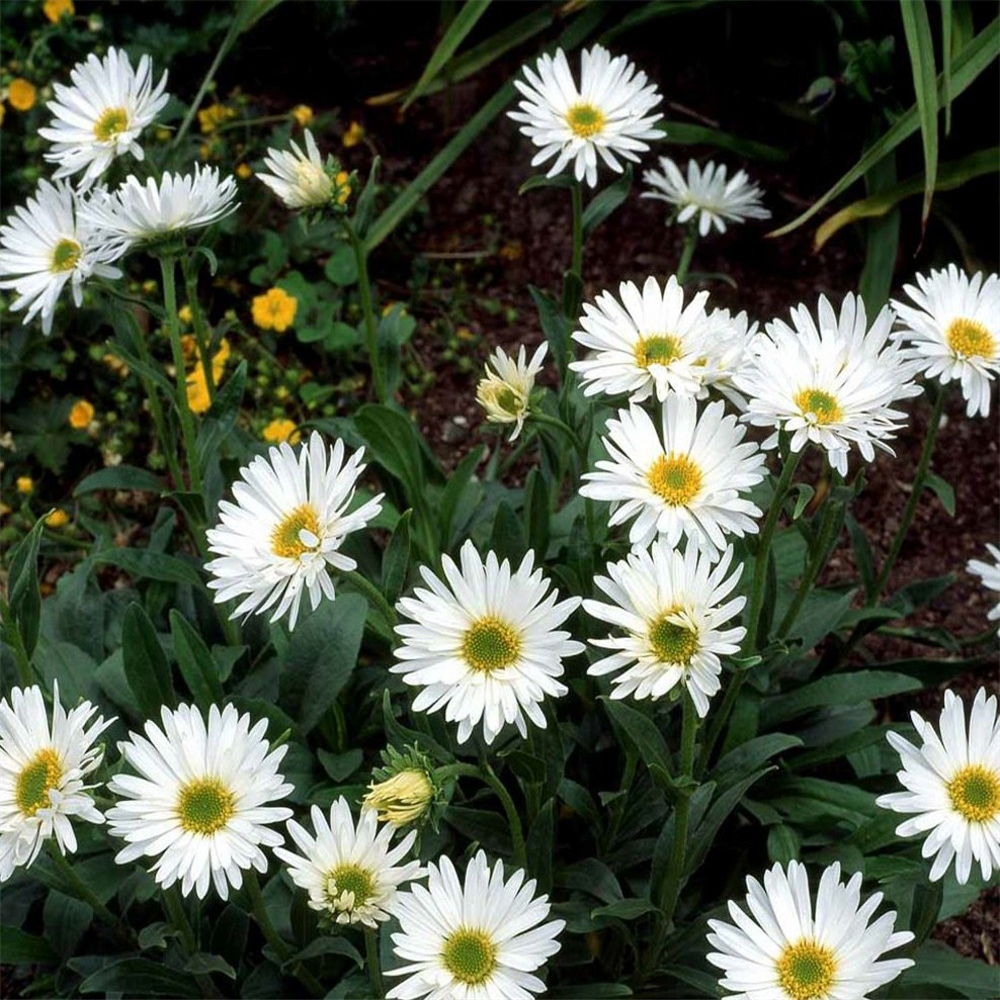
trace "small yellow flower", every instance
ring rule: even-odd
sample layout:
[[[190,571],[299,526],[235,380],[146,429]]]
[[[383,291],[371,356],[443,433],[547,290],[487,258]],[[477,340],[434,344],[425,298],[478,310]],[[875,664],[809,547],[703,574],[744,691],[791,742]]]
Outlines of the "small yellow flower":
[[[193,314],[190,305],[186,304],[178,310],[178,317],[183,324],[190,324],[193,319]]]
[[[212,406],[204,367],[199,360],[187,378],[187,393],[189,407],[193,413],[200,414],[205,412]],[[225,364],[232,353],[228,342],[224,338],[212,360],[212,375],[213,385],[217,386],[224,372]],[[197,350],[193,337],[183,337],[182,346],[186,357],[197,357]]]
[[[93,419],[95,411],[93,406],[88,400],[79,400],[73,406],[69,414],[69,423],[71,427],[78,430],[82,430],[87,428]]]
[[[12,513],[12,508],[7,504],[0,501],[0,516],[7,516]]]
[[[345,171],[340,171],[335,178],[335,184],[336,190],[335,199],[338,205],[344,206],[351,194],[350,175]]]
[[[265,294],[254,297],[252,301],[252,316],[254,324],[264,330],[272,329],[279,333],[285,332],[294,322],[298,304],[296,298],[280,288],[275,287],[268,290]]]
[[[68,514],[64,510],[56,508],[45,519],[45,525],[53,529],[58,529],[64,527],[68,524],[70,519]]]
[[[123,378],[129,374],[129,369],[128,365],[112,354],[108,353],[102,357],[102,362],[111,370]]]
[[[217,103],[198,111],[197,115],[200,127],[202,133],[207,134],[214,132],[220,125],[237,116],[237,111],[222,104]]]
[[[235,172],[238,177],[242,179],[246,179],[252,176],[253,172],[250,166],[246,162],[242,162],[236,166]]]
[[[148,294],[152,294],[156,292],[158,287],[156,281],[152,279],[148,279],[142,283],[141,288],[144,293]]]
[[[44,14],[49,21],[56,24],[64,15],[68,15],[72,16],[75,12],[73,0],[45,0],[43,7]]]
[[[361,124],[356,121],[352,121],[349,127],[342,137],[342,143],[345,148],[350,148],[355,146],[361,142],[365,135],[365,130]]]
[[[168,142],[172,136],[172,131],[168,128],[160,126],[155,129],[154,134],[157,141],[163,143]]]
[[[292,445],[296,445],[302,436],[296,428],[295,422],[289,419],[274,419],[262,431],[263,440],[273,443],[287,442]]]
[[[26,112],[34,106],[36,99],[36,89],[34,85],[24,78],[16,78],[9,83],[8,94],[8,99],[12,107],[21,112]]]
[[[475,336],[468,326],[463,325],[456,328],[455,333],[456,338],[463,341],[469,342],[474,340]]]
[[[16,479],[16,487],[18,492],[22,494],[29,494],[33,491],[34,487],[33,479],[29,476],[21,476]]]
[[[433,784],[425,771],[412,768],[401,771],[384,781],[371,784],[369,792],[364,801],[365,806],[377,809],[379,820],[388,822],[397,827],[413,822],[422,816],[434,798]]]
[[[307,105],[301,104],[294,107],[290,113],[299,126],[304,128],[312,123],[314,116],[313,109]]]

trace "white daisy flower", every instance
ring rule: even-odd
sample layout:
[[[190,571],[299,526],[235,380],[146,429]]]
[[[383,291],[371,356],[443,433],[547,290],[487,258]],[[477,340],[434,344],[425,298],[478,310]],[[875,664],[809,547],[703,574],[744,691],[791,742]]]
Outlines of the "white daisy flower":
[[[662,200],[679,208],[676,222],[685,223],[696,217],[700,237],[706,237],[714,225],[720,234],[726,232],[726,223],[741,223],[749,219],[768,219],[772,215],[761,203],[763,193],[757,185],[751,184],[745,171],[739,170],[731,179],[727,179],[727,166],[710,162],[701,169],[693,159],[688,163],[686,180],[676,162],[662,155],[659,159],[661,171],[645,170],[643,177],[650,189],[642,193],[641,197]]]
[[[477,401],[485,409],[487,422],[503,424],[516,424],[509,440],[514,441],[520,434],[530,406],[530,396],[547,350],[547,344],[543,343],[535,351],[530,361],[526,361],[526,351],[524,345],[520,346],[516,360],[498,347],[485,365],[485,376],[479,383],[477,389]]]
[[[813,910],[806,866],[791,860],[786,872],[779,863],[764,873],[763,886],[754,877],[747,877],[746,912],[733,901],[728,902],[732,923],[709,919],[708,943],[718,950],[707,955],[708,961],[726,972],[719,984],[733,1000],[751,997],[772,1000],[866,1000],[870,994],[915,964],[908,958],[882,959],[882,955],[914,940],[910,931],[893,932],[897,913],[890,910],[869,924],[884,895],[878,891],[861,903],[862,874],[856,872],[845,885],[842,881],[838,861],[823,870]]]
[[[992,591],[1000,591],[1000,548],[987,542],[986,547],[991,558],[991,563],[978,560],[970,560],[967,564],[966,568],[969,573],[980,577],[985,588]],[[990,621],[1000,619],[1000,602],[990,610],[987,616]]]
[[[410,964],[386,971],[387,975],[408,977],[388,991],[389,1000],[528,1000],[546,987],[534,973],[561,949],[557,937],[565,927],[563,919],[545,922],[550,910],[547,894],[535,897],[536,880],[525,881],[525,872],[519,869],[505,882],[503,862],[499,859],[491,869],[482,850],[468,864],[463,885],[449,857],[442,855],[437,864],[428,864],[428,887],[417,884],[399,895],[395,910],[401,932],[392,934],[394,955]]]
[[[612,395],[627,393],[631,403],[639,403],[654,395],[662,403],[670,392],[696,396],[702,388],[707,360],[707,320],[705,309],[708,293],[700,292],[685,306],[683,288],[672,275],[661,291],[655,276],[645,280],[642,291],[633,282],[622,282],[619,287],[620,302],[607,290],[596,296],[595,305],[584,304],[579,330],[573,333],[572,338],[591,352],[586,359],[572,362],[569,367],[579,373],[587,396],[602,392]]]
[[[397,867],[397,863],[409,852],[416,838],[414,830],[390,850],[390,843],[395,829],[387,824],[379,832],[377,810],[363,808],[356,828],[346,799],[341,797],[331,805],[328,823],[322,810],[314,804],[310,812],[315,837],[293,819],[287,825],[289,835],[303,854],[296,854],[284,848],[276,848],[274,854],[289,866],[289,872],[296,885],[309,893],[309,907],[323,913],[338,924],[362,924],[373,929],[392,915],[400,884],[425,875],[416,859]]]
[[[886,735],[892,747],[899,753],[903,767],[896,776],[907,791],[885,794],[876,799],[878,805],[896,812],[917,814],[896,828],[899,837],[929,833],[922,846],[922,857],[936,856],[929,876],[932,881],[942,878],[954,858],[957,882],[967,883],[974,859],[979,864],[984,881],[1000,863],[1000,723],[997,718],[997,698],[981,687],[974,698],[967,736],[963,700],[947,690],[939,724],[940,735],[914,711],[910,718],[923,744],[919,749],[894,731]]]
[[[50,334],[57,301],[67,283],[71,284],[73,300],[77,308],[83,303],[83,283],[93,276],[115,279],[121,277],[122,271],[109,265],[121,255],[121,251],[107,242],[80,218],[81,200],[65,180],[54,184],[43,179],[26,205],[15,208],[8,223],[0,227],[0,288],[12,288],[18,294],[11,307],[14,312],[28,308],[22,322],[27,323],[40,314],[44,334]]]
[[[70,75],[72,86],[54,83],[55,99],[46,105],[55,117],[50,127],[38,129],[41,136],[54,143],[53,150],[45,155],[46,160],[60,165],[53,176],[58,179],[84,171],[80,184],[85,190],[104,173],[116,157],[129,153],[140,161],[145,157],[138,140],[143,130],[154,121],[170,98],[165,92],[167,72],[154,87],[151,59],[143,55],[134,71],[124,50],[110,48],[102,60],[92,53],[85,62],[76,64]]]
[[[894,455],[886,440],[892,438],[906,420],[906,414],[891,407],[897,400],[917,395],[923,390],[913,382],[917,364],[908,360],[898,344],[888,342],[894,315],[887,306],[881,310],[869,330],[863,299],[848,293],[838,315],[824,295],[818,301],[818,325],[803,304],[792,310],[793,329],[779,319],[768,324],[766,334],[758,335],[750,346],[751,357],[734,379],[735,386],[749,397],[749,409],[743,419],[754,425],[777,428],[762,446],[766,449],[776,447],[780,429],[791,433],[791,450],[798,453],[809,441],[827,450],[830,465],[846,477],[849,451],[853,443],[867,463],[874,459],[874,447]]]
[[[9,700],[0,700],[0,883],[10,878],[16,868],[33,864],[47,839],[54,837],[62,855],[75,852],[78,845],[71,819],[100,824],[105,821],[89,793],[93,787],[82,780],[100,765],[104,747],[93,745],[102,732],[116,720],[98,717],[91,722],[98,708],[85,701],[67,713],[60,704],[57,681],[53,685],[53,708],[51,729],[41,687],[13,688]]]
[[[264,161],[265,165],[272,173],[258,173],[258,178],[290,209],[300,209],[327,205],[334,193],[335,186],[325,167],[323,160],[310,130],[306,129],[304,133],[305,141],[305,152],[294,140],[290,141],[292,152],[269,147]]]
[[[688,690],[700,718],[708,714],[710,698],[720,689],[721,655],[735,655],[746,632],[744,627],[720,628],[742,610],[747,600],[741,596],[724,603],[739,581],[743,568],[742,563],[727,577],[734,552],[729,545],[717,564],[689,543],[684,554],[659,539],[648,550],[633,551],[625,560],[606,566],[609,577],[595,576],[594,583],[613,603],[585,600],[582,605],[589,615],[625,630],[625,635],[590,640],[594,646],[615,651],[590,666],[587,673],[599,676],[626,670],[614,678],[611,698],[660,698],[680,683]]]
[[[732,317],[728,309],[715,309],[708,315],[704,340],[705,344],[704,368],[701,373],[702,389],[697,398],[704,398],[710,389],[718,391],[740,412],[746,412],[749,404],[745,396],[736,389],[733,380],[747,362],[750,355],[750,347],[758,333],[758,322],[751,323],[745,310]]]
[[[107,784],[110,791],[122,797],[107,814],[110,833],[128,842],[115,858],[118,864],[129,864],[144,856],[159,858],[149,871],[164,889],[179,881],[185,897],[193,890],[203,900],[212,882],[222,900],[228,898],[229,885],[238,890],[243,884],[243,871],[252,867],[264,874],[268,862],[260,846],[276,847],[284,843],[282,835],[267,826],[291,818],[292,809],[267,805],[293,792],[277,769],[288,748],[286,744],[269,753],[266,718],[251,728],[250,715],[240,715],[233,705],[210,707],[207,727],[200,711],[194,705],[181,705],[175,710],[161,708],[162,729],[150,720],[144,724],[145,736],[132,732],[129,741],[119,744],[119,752],[140,776],[120,772]]]
[[[158,182],[151,177],[143,184],[132,174],[113,194],[99,189],[81,209],[81,216],[106,241],[124,251],[136,244],[154,243],[187,230],[205,227],[231,214],[239,205],[234,201],[237,191],[235,179],[230,176],[221,179],[218,168],[196,165],[193,174],[184,175],[164,173]]]
[[[500,563],[494,552],[488,552],[485,563],[470,540],[460,549],[461,569],[447,554],[441,557],[446,584],[424,565],[419,571],[430,589],[416,588],[414,597],[399,600],[397,610],[414,623],[398,625],[395,630],[404,642],[394,653],[399,661],[390,671],[402,675],[405,683],[423,687],[413,702],[413,710],[433,712],[445,707],[445,720],[459,722],[458,742],[466,742],[481,719],[485,741],[491,744],[506,723],[514,723],[523,738],[527,735],[525,716],[542,729],[547,725],[540,706],[546,695],[558,698],[569,690],[555,679],[563,674],[562,659],[584,651],[584,645],[571,639],[568,632],[555,630],[580,605],[580,598],[570,598],[557,604],[558,593],[534,566],[534,553],[530,550],[514,573],[507,559]]]
[[[991,382],[1000,370],[1000,276],[978,273],[970,279],[952,263],[946,270],[932,270],[929,278],[923,275],[916,275],[917,286],[905,285],[904,290],[914,305],[894,300],[892,304],[897,312],[902,328],[894,336],[907,342],[913,355],[920,360],[920,369],[926,376],[939,379],[942,384],[959,379],[967,405],[967,416],[989,415]]]
[[[576,85],[564,52],[558,48],[554,56],[544,54],[539,57],[534,69],[524,66],[524,80],[515,79],[515,85],[524,97],[517,110],[507,113],[510,118],[521,123],[521,132],[540,148],[531,161],[533,167],[555,157],[547,176],[552,178],[572,163],[576,181],[584,180],[591,187],[596,186],[598,155],[614,172],[622,173],[623,167],[617,157],[638,163],[638,153],[648,150],[648,144],[641,140],[662,138],[662,132],[653,127],[663,114],[649,114],[662,100],[660,93],[625,56],[612,57],[601,45],[582,51],[580,87]]]
[[[240,478],[233,486],[234,502],[220,501],[220,523],[206,533],[210,551],[218,557],[204,566],[213,577],[207,585],[216,592],[216,604],[243,596],[231,617],[264,612],[277,605],[269,621],[275,622],[290,611],[289,630],[295,627],[303,594],[308,593],[312,611],[317,608],[324,597],[333,600],[336,592],[328,568],[348,572],[356,569],[356,561],[338,551],[347,535],[364,527],[381,509],[382,493],[348,514],[358,479],[364,470],[362,446],[344,462],[345,448],[339,439],[328,449],[316,431],[296,451],[286,442],[253,459],[250,464],[240,470]]]
[[[661,409],[661,437],[648,414],[637,405],[621,411],[607,423],[608,437],[601,439],[611,459],[596,461],[597,471],[585,473],[581,496],[611,502],[611,527],[635,518],[628,535],[633,548],[645,548],[661,533],[672,548],[684,537],[713,557],[726,547],[725,534],[740,536],[758,531],[755,520],[762,512],[757,506],[740,495],[765,478],[764,457],[755,443],[742,441],[747,431],[733,415],[724,415],[723,401],[712,402],[699,417],[694,398],[671,393]]]

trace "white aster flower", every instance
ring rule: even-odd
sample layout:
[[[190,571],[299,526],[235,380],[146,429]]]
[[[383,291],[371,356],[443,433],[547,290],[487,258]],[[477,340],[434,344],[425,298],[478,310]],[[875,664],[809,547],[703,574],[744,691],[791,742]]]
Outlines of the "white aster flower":
[[[613,679],[612,698],[660,698],[680,683],[687,689],[701,718],[708,714],[710,698],[720,689],[721,655],[737,654],[746,628],[720,628],[743,609],[747,599],[739,596],[723,604],[742,576],[742,563],[727,577],[734,552],[728,546],[717,564],[689,543],[684,554],[659,539],[649,549],[631,552],[625,560],[606,566],[609,577],[595,576],[594,583],[613,603],[585,600],[582,605],[589,615],[625,630],[625,635],[590,640],[594,646],[615,651],[590,666],[587,673],[598,676],[625,670]]]
[[[485,376],[479,383],[477,389],[477,400],[486,412],[486,421],[502,424],[516,424],[509,440],[513,441],[519,436],[529,409],[531,392],[547,351],[547,344],[543,343],[535,351],[530,361],[526,361],[526,351],[524,345],[520,346],[516,360],[498,347],[485,365]]]
[[[134,71],[124,50],[110,48],[102,60],[93,53],[71,70],[72,86],[54,83],[55,99],[46,105],[55,117],[50,127],[39,129],[39,135],[54,143],[53,150],[45,155],[46,160],[59,164],[54,176],[57,180],[85,170],[81,185],[85,190],[102,175],[116,157],[129,153],[141,161],[145,157],[138,140],[143,130],[154,121],[169,99],[165,91],[167,76],[166,71],[154,88],[151,59],[145,54]]]
[[[749,404],[745,396],[736,389],[733,380],[747,362],[750,356],[750,347],[758,333],[758,321],[751,323],[745,310],[732,317],[728,309],[715,309],[708,315],[704,340],[705,350],[704,368],[701,374],[703,388],[699,394],[699,399],[707,395],[710,389],[718,391],[740,412],[746,412]]]
[[[500,564],[494,552],[488,552],[485,563],[470,540],[460,550],[461,569],[447,554],[441,557],[446,584],[424,565],[419,571],[430,589],[416,588],[414,597],[399,600],[397,610],[412,621],[395,627],[404,644],[394,651],[399,661],[390,671],[402,675],[405,683],[423,687],[413,702],[413,710],[433,712],[445,707],[445,720],[459,722],[458,742],[465,743],[481,719],[485,741],[491,744],[506,723],[514,723],[523,738],[527,735],[525,716],[542,729],[547,725],[540,706],[545,696],[559,697],[569,690],[555,678],[563,675],[562,658],[579,654],[586,647],[570,638],[569,632],[556,630],[580,604],[580,598],[570,598],[557,604],[558,593],[534,566],[534,553],[530,550],[515,573],[506,559]]]
[[[382,493],[348,514],[358,479],[364,469],[362,446],[344,462],[345,448],[340,439],[328,450],[316,431],[296,451],[286,442],[253,459],[250,464],[240,470],[240,478],[233,486],[234,502],[220,501],[220,523],[206,533],[210,551],[217,556],[204,567],[214,578],[208,582],[218,604],[242,596],[231,617],[264,612],[277,605],[270,619],[273,623],[290,611],[289,628],[294,630],[304,592],[308,593],[312,610],[316,610],[324,596],[332,601],[336,595],[329,567],[346,572],[356,569],[356,562],[338,550],[348,534],[364,527],[381,509]]]
[[[607,290],[596,297],[594,306],[585,302],[579,324],[583,328],[572,333],[573,339],[591,352],[584,360],[572,362],[569,367],[579,373],[587,396],[602,392],[612,395],[628,393],[630,402],[639,403],[654,395],[662,403],[670,392],[694,396],[701,391],[707,360],[707,320],[705,309],[708,293],[700,292],[684,307],[684,289],[672,275],[661,291],[655,277],[649,276],[640,291],[633,282],[622,282],[619,287],[620,302]]]
[[[907,791],[885,794],[876,799],[878,805],[896,812],[916,814],[895,829],[898,836],[929,833],[921,848],[924,859],[936,855],[930,874],[932,882],[941,878],[955,858],[955,873],[959,883],[967,883],[974,859],[979,864],[984,881],[1000,864],[1000,723],[997,718],[997,698],[981,687],[974,698],[967,737],[964,702],[951,691],[945,691],[945,704],[940,716],[939,734],[914,711],[910,718],[923,744],[919,749],[894,731],[886,734],[891,745],[899,754],[903,768],[896,776]]]
[[[276,848],[274,853],[289,866],[289,872],[296,885],[309,893],[309,907],[323,913],[338,924],[362,924],[373,929],[392,915],[400,884],[425,875],[416,859],[397,867],[397,863],[409,852],[416,838],[416,831],[411,832],[393,848],[389,847],[394,831],[393,827],[385,824],[379,832],[377,810],[363,808],[356,828],[346,799],[341,797],[331,805],[328,823],[322,810],[314,804],[310,812],[315,837],[293,819],[287,825],[289,835],[303,854],[296,854],[284,848]]]
[[[959,379],[967,405],[967,416],[989,415],[991,382],[1000,368],[1000,277],[995,273],[986,278],[980,272],[970,279],[952,263],[946,270],[932,270],[929,278],[923,275],[916,275],[917,286],[905,285],[904,290],[914,305],[893,300],[902,328],[894,336],[908,342],[912,355],[919,359],[920,369],[926,376],[939,379],[942,384]]]
[[[970,560],[967,564],[966,568],[969,573],[980,577],[985,588],[992,591],[1000,591],[1000,548],[991,544],[987,543],[986,547],[991,558],[991,563],[978,560]],[[1000,619],[1000,602],[990,610],[987,616],[990,621]]]
[[[110,265],[122,252],[97,234],[80,216],[81,201],[66,181],[52,183],[42,180],[26,205],[15,208],[10,220],[0,228],[0,288],[12,288],[18,294],[11,307],[14,312],[27,308],[23,321],[26,325],[40,313],[44,334],[50,334],[57,301],[67,283],[71,284],[74,303],[79,307],[83,299],[83,283],[92,276],[114,279],[121,277],[122,271]]]
[[[856,872],[846,884],[841,881],[840,864],[836,862],[823,870],[813,911],[808,877],[804,864],[791,860],[786,872],[779,863],[764,873],[763,886],[755,878],[747,877],[746,911],[730,900],[729,912],[734,924],[709,919],[708,943],[718,950],[707,955],[708,961],[726,973],[719,983],[733,1000],[862,1000],[915,963],[908,958],[882,959],[882,955],[914,940],[909,931],[893,932],[897,913],[890,910],[869,924],[884,895],[878,891],[861,903],[862,874]]]
[[[804,305],[792,309],[793,328],[779,319],[768,324],[767,331],[751,342],[749,360],[734,379],[735,386],[749,397],[749,408],[743,419],[754,425],[777,428],[762,446],[766,449],[776,447],[780,429],[791,433],[790,450],[798,453],[808,441],[826,449],[831,466],[846,476],[849,451],[853,443],[867,463],[873,461],[875,447],[894,455],[886,440],[893,438],[906,419],[906,414],[891,407],[898,400],[920,394],[921,388],[912,381],[917,369],[897,344],[888,342],[894,315],[887,306],[881,310],[869,330],[863,299],[848,293],[838,315],[824,295],[818,301],[818,325]]]
[[[231,175],[221,179],[218,168],[196,165],[192,175],[164,173],[158,182],[151,177],[143,184],[131,174],[113,194],[99,189],[81,209],[81,215],[107,242],[120,248],[122,252],[136,244],[154,243],[188,230],[205,227],[231,214],[239,205],[234,201],[237,191],[235,179]]]
[[[150,872],[164,889],[179,881],[185,897],[193,890],[203,900],[212,882],[221,898],[227,900],[229,887],[241,888],[244,871],[252,867],[264,874],[268,862],[260,846],[278,847],[284,838],[267,826],[291,818],[292,809],[267,805],[293,792],[277,769],[288,748],[286,744],[268,753],[267,719],[251,727],[249,714],[240,715],[233,705],[209,708],[207,727],[200,711],[194,705],[181,705],[175,710],[161,708],[162,729],[150,720],[144,724],[145,737],[134,732],[118,747],[126,762],[142,776],[119,773],[107,784],[110,791],[122,797],[107,814],[110,833],[128,842],[114,860],[126,865],[144,856],[158,858]]]
[[[66,713],[60,703],[57,681],[53,685],[53,709],[51,730],[41,687],[13,688],[9,700],[0,700],[0,882],[8,880],[17,867],[32,865],[47,840],[54,837],[62,854],[76,852],[77,842],[71,818],[99,824],[105,820],[95,805],[83,778],[100,766],[104,748],[93,743],[115,719],[104,720],[100,715],[88,726],[98,709],[86,701]]]
[[[725,534],[740,536],[758,531],[754,518],[761,516],[760,509],[740,495],[764,479],[764,457],[755,443],[742,443],[746,430],[733,415],[725,415],[722,400],[709,404],[699,418],[695,398],[671,393],[661,409],[661,439],[649,415],[637,405],[621,411],[607,423],[608,436],[601,440],[611,459],[596,461],[597,471],[585,473],[581,496],[612,503],[611,526],[636,518],[628,535],[633,548],[645,548],[661,533],[672,548],[684,537],[712,556],[726,548]]]
[[[407,976],[386,995],[392,1000],[527,1000],[546,988],[542,980],[532,974],[561,949],[556,936],[565,928],[565,920],[546,921],[550,911],[547,894],[535,897],[536,880],[525,881],[525,872],[519,869],[505,882],[503,862],[499,859],[491,869],[482,850],[468,864],[463,885],[447,855],[428,866],[428,887],[417,884],[399,895],[395,911],[401,932],[392,934],[394,955],[410,964],[385,971],[388,976]]]
[[[296,209],[322,206],[328,204],[334,192],[335,186],[325,167],[317,146],[310,130],[306,129],[304,133],[305,141],[305,152],[294,140],[290,141],[292,151],[269,148],[264,161],[265,165],[272,173],[258,173],[258,178],[279,197],[287,208]]]
[[[760,203],[763,193],[757,185],[751,184],[745,171],[739,170],[731,179],[727,179],[727,167],[709,162],[701,169],[694,160],[689,160],[686,179],[676,163],[668,157],[660,156],[661,171],[645,170],[643,177],[650,189],[642,193],[641,197],[661,200],[676,206],[679,210],[676,221],[683,224],[696,217],[700,237],[707,236],[713,226],[721,233],[726,232],[726,223],[741,223],[748,219],[768,219],[772,214]]]
[[[547,175],[552,178],[572,163],[576,180],[585,180],[590,187],[597,185],[597,154],[615,172],[621,173],[623,168],[617,157],[635,162],[639,160],[637,153],[648,150],[648,144],[640,140],[661,138],[662,132],[653,127],[663,114],[649,114],[662,98],[655,86],[624,56],[613,57],[599,44],[582,52],[580,87],[576,85],[564,52],[558,48],[554,56],[546,54],[539,57],[534,70],[526,65],[523,70],[525,80],[515,79],[515,85],[524,97],[517,111],[508,112],[510,118],[521,123],[521,132],[540,148],[532,160],[532,167],[556,157]]]

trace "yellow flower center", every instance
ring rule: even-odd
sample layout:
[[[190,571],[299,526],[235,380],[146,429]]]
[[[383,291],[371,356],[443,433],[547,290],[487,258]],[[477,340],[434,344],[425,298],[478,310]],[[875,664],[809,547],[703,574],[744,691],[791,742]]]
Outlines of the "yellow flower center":
[[[39,809],[50,804],[49,791],[57,786],[62,776],[62,767],[60,757],[53,747],[41,749],[21,771],[17,778],[15,790],[15,800],[20,811],[25,817],[33,817]]]
[[[327,895],[331,903],[338,909],[356,909],[364,905],[374,892],[375,884],[371,872],[355,864],[341,865],[327,873]],[[347,893],[353,894],[353,902],[348,903],[343,897]]]
[[[601,132],[605,125],[605,116],[598,108],[591,104],[582,102],[572,106],[566,113],[566,121],[574,135],[581,138],[589,138]]]
[[[70,271],[75,268],[82,252],[81,245],[72,239],[64,238],[59,241],[53,249],[50,270],[55,273]]]
[[[680,608],[670,608],[650,624],[648,636],[649,642],[658,659],[665,664],[687,665],[699,647],[699,636],[697,630],[676,623],[667,619],[675,615]]]
[[[234,795],[216,778],[205,778],[191,781],[181,788],[176,808],[182,827],[185,831],[210,836],[225,827],[234,814],[235,808]]]
[[[801,940],[797,944],[786,947],[777,963],[777,970],[781,986],[787,995],[795,1000],[822,1000],[827,997],[836,973],[836,964],[832,950],[808,940]]]
[[[104,142],[110,140],[127,129],[129,125],[128,113],[124,107],[106,109],[95,124],[93,130],[98,141]]]
[[[653,492],[669,506],[687,506],[701,489],[703,478],[700,467],[687,456],[672,452],[668,455],[658,457],[647,472],[647,482]]]
[[[992,358],[997,352],[997,343],[985,325],[977,321],[963,318],[957,318],[951,322],[946,333],[946,340],[949,346],[956,354],[966,357],[977,357]]]
[[[310,504],[303,504],[291,511],[273,529],[271,535],[272,552],[279,557],[290,558],[298,558],[307,551],[315,551],[320,544],[318,515]]]
[[[820,389],[804,389],[795,396],[794,402],[803,415],[812,415],[817,423],[822,425],[839,422],[842,418],[842,412],[834,396]]]
[[[682,348],[680,338],[668,334],[658,335],[642,336],[635,346],[635,356],[637,365],[645,369],[654,364],[665,365],[681,356]]]
[[[475,929],[461,928],[449,936],[445,941],[441,956],[443,964],[456,980],[467,985],[481,985],[489,980],[497,966],[497,949],[489,936],[483,931]]]
[[[962,767],[947,785],[947,789],[953,808],[970,822],[983,823],[997,816],[1000,811],[1000,776],[979,764],[973,764]]]
[[[490,672],[510,666],[518,660],[521,648],[521,639],[519,633],[509,624],[496,616],[486,616],[473,623],[464,636],[462,646],[463,656],[470,667],[475,671]]]

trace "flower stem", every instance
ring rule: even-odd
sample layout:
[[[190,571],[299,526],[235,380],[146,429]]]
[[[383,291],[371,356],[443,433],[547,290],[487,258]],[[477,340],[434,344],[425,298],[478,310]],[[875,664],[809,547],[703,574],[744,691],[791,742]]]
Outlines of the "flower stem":
[[[585,457],[585,448],[580,438],[574,430],[570,426],[560,419],[552,416],[536,409],[530,411],[529,418],[537,423],[549,426],[557,429],[568,437],[580,455]]]
[[[574,180],[571,187],[572,203],[572,242],[571,271],[582,278],[583,242],[583,218],[582,189],[580,183]]]
[[[678,284],[683,285],[687,276],[690,265],[698,239],[698,233],[697,228],[693,225],[688,225],[687,231],[682,249],[681,257],[675,275]]]
[[[387,392],[378,352],[377,331],[373,307],[370,281],[367,264],[367,250],[351,222],[345,218],[343,222],[356,258],[358,277],[358,286],[365,326],[370,365],[377,398],[384,405],[387,400]]]
[[[374,603],[390,627],[394,626],[396,622],[396,616],[393,609],[379,589],[362,575],[356,571],[350,571],[344,574],[352,584]]]
[[[946,387],[939,387],[937,393],[912,487],[903,515],[876,583],[872,603],[877,603],[881,594],[885,587],[892,569],[898,557],[913,519],[925,484],[930,463],[941,421],[947,392]]]
[[[364,928],[366,965],[374,997],[378,1000],[383,1000],[385,993],[381,972],[379,959],[378,938],[377,932],[368,928]]]
[[[189,256],[185,254],[181,259],[181,268],[188,305],[191,310],[193,326],[200,359],[205,375],[209,400],[214,401],[216,388],[210,349],[210,336],[197,295],[197,273]]]
[[[50,858],[71,895],[88,904],[99,919],[115,931],[118,936],[131,947],[134,943],[132,933],[111,912],[82,880],[63,855],[55,841],[50,838],[48,845]]]

